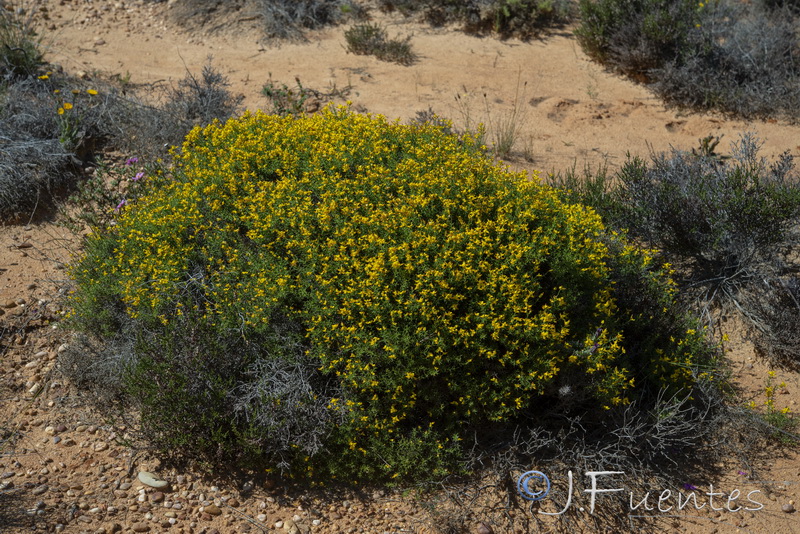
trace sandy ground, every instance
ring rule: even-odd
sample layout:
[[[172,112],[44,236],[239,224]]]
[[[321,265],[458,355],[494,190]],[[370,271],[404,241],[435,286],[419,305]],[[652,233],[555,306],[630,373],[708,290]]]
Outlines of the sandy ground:
[[[406,67],[346,53],[342,27],[309,32],[305,42],[264,43],[252,13],[237,12],[215,25],[201,25],[183,18],[173,2],[50,0],[36,3],[50,61],[86,78],[118,74],[134,83],[177,82],[187,71],[198,72],[209,59],[230,78],[233,91],[243,93],[249,110],[268,105],[260,90],[269,79],[292,85],[296,77],[307,87],[325,91],[345,91],[354,108],[407,121],[429,108],[461,128],[486,123],[489,141],[515,113],[519,129],[509,164],[528,171],[544,173],[606,164],[613,169],[625,161],[627,152],[645,157],[652,151],[694,147],[706,135],[723,136],[722,151],[744,131],[753,131],[764,140],[763,155],[770,157],[786,151],[800,156],[800,127],[776,121],[745,122],[711,114],[684,113],[669,109],[644,87],[618,77],[587,59],[568,29],[529,43],[468,36],[454,28],[436,29],[400,17],[372,12],[391,35],[409,36],[419,61]],[[31,513],[18,522],[0,523],[0,532],[24,532],[33,528],[74,532],[150,531],[199,532],[447,532],[447,521],[406,494],[387,490],[343,494],[302,493],[259,480],[252,492],[242,491],[242,481],[202,479],[198,474],[161,469],[158,459],[121,444],[127,430],[108,423],[82,403],[79,396],[51,372],[60,347],[70,339],[59,327],[59,293],[67,276],[64,267],[79,247],[69,232],[55,224],[41,222],[23,226],[0,226],[0,302],[8,349],[0,362],[0,417],[22,434],[12,451],[0,447],[0,489],[15,490]],[[763,509],[730,511],[654,512],[655,521],[630,520],[631,531],[800,533],[795,513],[782,511],[797,499],[800,463],[795,452],[774,451],[749,467],[732,458],[722,466],[720,481],[686,480],[708,492],[710,483],[727,493],[759,490]],[[762,400],[769,367],[755,358],[748,343],[734,332],[726,350],[744,399]],[[514,531],[598,532],[614,528],[582,518],[565,524],[524,521],[525,509],[518,509]],[[467,532],[505,532],[508,524],[498,510],[477,509],[464,523]],[[798,374],[777,370],[776,383],[787,383],[775,402],[794,409],[800,386]],[[170,491],[162,492],[138,482],[137,472],[149,469],[170,482]]]

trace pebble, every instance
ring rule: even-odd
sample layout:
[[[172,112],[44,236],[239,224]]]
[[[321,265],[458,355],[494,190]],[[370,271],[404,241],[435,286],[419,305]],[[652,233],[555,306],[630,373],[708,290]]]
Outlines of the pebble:
[[[144,471],[138,473],[138,480],[144,484],[151,487],[155,488],[160,489],[167,487],[168,482],[157,478],[151,473]]]
[[[793,504],[789,503],[782,505],[781,510],[785,513],[793,513],[795,512],[795,508]]]
[[[165,497],[164,493],[159,491],[155,492],[150,495],[150,501],[154,503],[158,503],[163,501]]]
[[[480,523],[479,523],[476,529],[476,534],[493,534],[494,532],[491,526],[490,526],[483,522],[482,522]]]
[[[30,494],[38,496],[48,491],[48,486],[46,485],[40,485],[32,490]]]
[[[94,449],[96,452],[100,452],[105,450],[108,449],[108,444],[105,442],[99,442],[95,444]]]
[[[131,528],[135,532],[148,532],[150,531],[150,527],[145,523],[138,522],[140,523],[134,523]]]
[[[209,504],[211,505],[205,506],[203,511],[208,514],[213,516],[217,516],[221,515],[222,512],[220,508],[214,504]]]

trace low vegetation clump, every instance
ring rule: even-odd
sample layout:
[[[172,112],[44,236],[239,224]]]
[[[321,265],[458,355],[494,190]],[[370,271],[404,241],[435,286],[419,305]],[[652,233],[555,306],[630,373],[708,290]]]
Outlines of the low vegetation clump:
[[[389,39],[384,29],[376,24],[365,23],[356,25],[345,31],[344,35],[347,43],[347,50],[352,53],[360,55],[372,55],[383,61],[393,62],[405,65],[410,65],[415,61],[416,57],[411,48],[409,38],[403,39]]]
[[[197,459],[264,464],[293,473],[338,477],[431,478],[454,468],[476,436],[492,437],[541,422],[542,414],[567,410],[601,422],[632,403],[645,407],[662,391],[687,394],[710,379],[715,353],[700,330],[677,309],[668,269],[606,227],[590,208],[560,201],[556,190],[496,166],[470,136],[451,136],[435,124],[405,125],[329,107],[320,115],[295,117],[253,114],[191,131],[168,173],[154,173],[144,197],[123,207],[115,225],[97,231],[88,242],[86,256],[74,266],[73,325],[85,333],[62,365],[79,383],[102,380],[104,395],[140,410],[143,431],[162,451]]]
[[[406,14],[420,13],[431,24],[439,26],[449,23],[462,23],[466,32],[481,34],[495,33],[505,38],[512,37],[527,39],[537,37],[554,27],[562,26],[571,20],[573,13],[572,3],[567,0],[390,0],[381,0],[380,4],[384,10],[391,11],[397,10]]]
[[[747,117],[779,116],[795,119],[800,108],[800,43],[796,29],[798,21],[796,6],[789,2],[741,2],[722,0],[714,2],[647,0],[580,0],[580,24],[576,32],[581,45],[588,55],[636,79],[650,84],[657,93],[668,102],[683,107],[702,110],[714,109]]]

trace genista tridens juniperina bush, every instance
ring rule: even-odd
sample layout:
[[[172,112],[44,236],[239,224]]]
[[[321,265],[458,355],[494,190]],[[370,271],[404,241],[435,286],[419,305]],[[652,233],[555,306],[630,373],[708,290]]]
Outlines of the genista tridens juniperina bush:
[[[409,126],[330,107],[317,116],[279,117],[257,113],[190,132],[169,174],[154,178],[148,194],[124,208],[116,225],[93,235],[83,259],[75,265],[74,324],[101,339],[133,350],[123,366],[109,350],[94,353],[95,371],[104,357],[115,361],[102,372],[119,372],[118,394],[140,408],[143,426],[163,449],[180,446],[183,454],[205,458],[249,460],[317,476],[432,477],[451,468],[475,433],[535,423],[539,410],[559,402],[600,417],[661,388],[691,388],[696,379],[691,370],[711,356],[703,336],[672,307],[672,287],[664,270],[652,264],[651,256],[604,229],[599,217],[587,207],[562,203],[553,189],[496,165],[469,136],[456,137],[431,124]]]

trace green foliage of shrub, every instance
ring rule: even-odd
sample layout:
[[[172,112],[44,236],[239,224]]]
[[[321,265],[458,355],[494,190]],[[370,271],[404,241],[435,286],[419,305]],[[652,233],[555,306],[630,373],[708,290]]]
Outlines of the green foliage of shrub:
[[[684,48],[688,32],[701,22],[697,1],[689,0],[672,1],[668,0],[580,0],[580,25],[575,32],[582,47],[587,54],[602,62],[608,63],[630,75],[644,79],[648,79],[652,70],[660,67],[667,61],[679,55]]]
[[[702,333],[676,310],[668,273],[647,254],[606,230],[592,209],[562,202],[554,189],[496,166],[469,136],[456,137],[431,124],[409,126],[330,107],[317,116],[279,117],[258,113],[191,131],[170,173],[153,179],[150,192],[126,207],[116,224],[89,240],[86,255],[72,270],[76,280],[74,325],[107,338],[122,330],[148,333],[123,377],[121,391],[141,407],[145,423],[164,422],[162,436],[174,428],[172,441],[206,431],[215,438],[188,452],[216,459],[221,455],[207,450],[214,442],[229,455],[243,453],[295,472],[345,477],[431,477],[446,472],[463,452],[462,441],[480,428],[501,429],[530,423],[544,407],[560,404],[600,416],[663,388],[692,390],[696,368],[713,357]]]
[[[797,33],[797,15],[789,3],[745,3],[723,0],[712,2],[653,0],[580,0],[581,20],[576,34],[583,49],[589,56],[640,81],[651,83],[655,91],[668,102],[679,106],[697,109],[715,109],[744,116],[785,116],[796,118],[800,105],[800,72],[797,67],[800,50]]]

